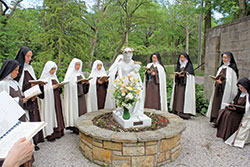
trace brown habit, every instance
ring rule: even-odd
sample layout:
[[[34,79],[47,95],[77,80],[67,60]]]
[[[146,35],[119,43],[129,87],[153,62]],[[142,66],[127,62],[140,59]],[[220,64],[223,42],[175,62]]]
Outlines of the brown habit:
[[[239,127],[240,123],[246,109],[237,107],[236,110],[233,110],[227,107],[226,108],[219,111],[218,117],[216,122],[217,128],[217,135],[215,136],[222,138],[223,140],[227,140]],[[246,97],[240,97],[238,100],[238,104],[236,105],[245,106],[246,102]]]
[[[23,108],[24,108],[23,99],[23,97],[19,88],[18,87],[18,91],[15,91],[11,86],[9,91],[9,93],[11,97],[16,98],[14,97],[19,97],[19,105]],[[23,116],[19,118],[20,121],[25,122],[26,122],[26,115],[24,114]]]
[[[215,83],[214,98],[213,98],[211,111],[210,122],[214,122],[215,123],[218,116],[219,111],[221,107],[221,104],[224,92],[226,81],[225,79],[222,79],[222,84],[220,84],[216,82]],[[219,75],[226,76],[226,70],[228,69],[222,69]]]
[[[78,97],[78,113],[79,117],[84,114],[87,113],[87,107],[86,103],[85,94],[87,94],[89,89],[89,84],[83,84],[80,82],[77,83]],[[77,79],[78,80],[82,79],[82,77],[80,76],[78,76]]]
[[[89,90],[89,84],[82,84],[82,82],[78,82],[77,85],[78,101],[78,116],[80,117],[82,115],[87,113],[87,107],[86,103],[85,94],[87,94]],[[79,132],[78,128],[76,127],[71,126],[66,128],[67,130],[71,130],[75,133],[78,134]],[[77,76],[77,80],[83,79],[82,78],[82,76]]]
[[[97,98],[98,106],[98,110],[100,109],[104,109],[105,102],[106,98],[108,83],[109,82],[105,82],[102,84],[98,84],[98,82],[99,76],[96,80],[96,84]]]
[[[52,135],[45,137],[49,140],[47,141],[52,141],[63,136],[64,136],[64,130],[65,126],[63,117],[62,108],[61,99],[60,94],[62,93],[62,89],[61,88],[58,88],[54,89],[54,95],[55,107],[56,115],[57,125],[58,125],[55,129],[54,127],[54,131]],[[56,85],[58,82],[56,80],[52,80],[52,85]]]
[[[188,119],[190,118],[190,115],[185,113],[183,113],[184,107],[185,94],[186,84],[186,80],[187,78],[185,73],[184,76],[180,76],[176,75],[175,78],[175,84],[174,93],[173,108],[172,106],[173,113],[174,113],[180,116],[181,118]],[[181,68],[181,72],[184,72],[184,68]]]
[[[159,75],[157,67],[154,67],[153,72],[154,70],[155,74],[153,77],[152,75],[150,76],[149,75],[147,72],[145,73],[146,77],[146,94],[144,107],[146,108],[150,108],[158,110],[161,110],[160,97],[160,90],[159,79]],[[150,82],[149,80],[149,76],[150,78]]]
[[[37,101],[37,99],[36,98],[33,102],[31,99],[27,101],[24,106],[24,109],[28,110],[30,119],[30,122],[40,122],[41,120],[40,113]],[[29,80],[34,80],[34,79],[30,74],[28,71],[24,71],[24,77],[23,84],[22,88],[23,92],[30,88],[31,88],[31,83],[30,85]],[[33,138],[34,144],[36,145],[41,142],[44,142],[43,132],[41,129]],[[41,98],[43,98],[44,95],[43,94],[38,96]]]

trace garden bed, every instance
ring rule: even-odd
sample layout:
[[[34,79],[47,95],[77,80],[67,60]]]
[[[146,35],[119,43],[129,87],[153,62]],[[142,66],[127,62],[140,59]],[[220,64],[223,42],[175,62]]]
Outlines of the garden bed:
[[[160,115],[158,115],[154,113],[145,112],[144,114],[151,118],[152,120],[152,125],[148,127],[133,128],[129,128],[125,129],[115,120],[112,113],[107,113],[96,117],[92,120],[94,125],[98,126],[98,127],[110,130],[117,132],[139,132],[148,131],[152,131],[163,128],[167,126],[169,122],[168,119]]]

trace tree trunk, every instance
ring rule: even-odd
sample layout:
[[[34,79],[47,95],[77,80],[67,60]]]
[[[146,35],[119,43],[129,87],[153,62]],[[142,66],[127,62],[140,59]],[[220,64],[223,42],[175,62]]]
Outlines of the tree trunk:
[[[247,11],[246,13],[247,4],[246,6],[246,0],[238,0],[239,8],[239,12],[238,17],[240,18],[246,16]]]
[[[126,35],[126,46],[128,49],[128,38],[129,32],[127,30]]]
[[[126,35],[125,33],[117,48],[115,51],[115,52],[113,59],[113,63],[115,59],[120,51],[126,40]]]
[[[97,26],[94,33],[94,38],[92,40],[91,50],[90,53],[91,57],[94,57],[95,48],[97,40],[97,36],[99,29]]]
[[[189,26],[188,25],[185,27],[186,31],[186,49],[185,49],[187,54],[189,54],[189,33],[190,35],[189,30]]]
[[[98,34],[100,21],[100,17],[98,15],[97,21],[94,32],[94,38],[92,38],[91,49],[90,54],[92,61],[93,59],[95,51],[95,49],[97,41]],[[98,0],[97,3],[97,12],[100,12],[100,6],[101,0]],[[92,62],[91,60],[88,65],[90,68],[92,64]]]
[[[203,0],[201,0],[201,1],[200,5],[202,10],[200,15],[199,18],[199,38],[198,53],[198,66],[201,65],[202,59],[202,53],[201,55],[202,47],[202,30],[203,16]],[[199,71],[202,69],[200,68],[197,70]]]
[[[126,47],[128,47],[128,39],[130,28],[130,23],[129,16],[127,16],[126,29]]]
[[[205,0],[205,9],[207,9],[207,12],[206,10],[204,20],[205,24],[204,35],[203,41],[204,39],[203,54],[204,56],[206,53],[206,45],[207,33],[208,31],[211,27],[211,0]]]
[[[144,45],[147,49],[148,48],[150,43],[149,44],[149,40],[150,34],[148,33],[146,33]]]
[[[3,12],[2,2],[0,2],[0,18],[2,16]]]

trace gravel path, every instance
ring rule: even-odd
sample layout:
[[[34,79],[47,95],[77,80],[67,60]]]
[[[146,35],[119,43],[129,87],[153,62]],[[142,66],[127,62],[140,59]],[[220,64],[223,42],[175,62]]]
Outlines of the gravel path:
[[[227,167],[231,166],[236,167],[246,167],[250,166],[250,145],[246,145],[243,149],[227,146],[221,139],[216,137],[216,129],[212,128],[208,122],[208,118],[200,116],[201,117],[195,117],[189,120],[185,120],[186,126],[187,127],[183,134],[182,139],[182,151],[178,158],[173,162],[165,166],[172,167],[187,167],[218,167],[223,166]],[[34,153],[35,158],[34,167],[65,167],[63,166],[72,167],[96,167],[98,166],[92,163],[85,159],[82,155],[79,149],[79,136],[66,131],[65,136],[59,139],[54,142],[45,142],[40,144],[40,150]]]

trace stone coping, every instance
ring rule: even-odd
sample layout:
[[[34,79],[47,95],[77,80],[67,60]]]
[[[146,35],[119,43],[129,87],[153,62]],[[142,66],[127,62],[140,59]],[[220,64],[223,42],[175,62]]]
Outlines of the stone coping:
[[[149,109],[145,109],[145,112],[151,112],[165,117],[168,119],[169,123],[167,127],[159,129],[154,131],[134,132],[117,132],[105,129],[98,127],[92,123],[92,121],[95,117],[100,115],[103,114],[112,112],[115,109],[111,110],[106,110],[102,110],[96,111],[84,114],[84,115],[78,118],[76,122],[76,126],[78,127],[80,132],[88,136],[90,136],[96,139],[115,142],[119,142],[123,143],[124,142],[128,143],[152,141],[158,141],[162,139],[172,138],[173,137],[183,132],[186,128],[185,124],[182,119],[175,115],[167,112],[157,110]]]

